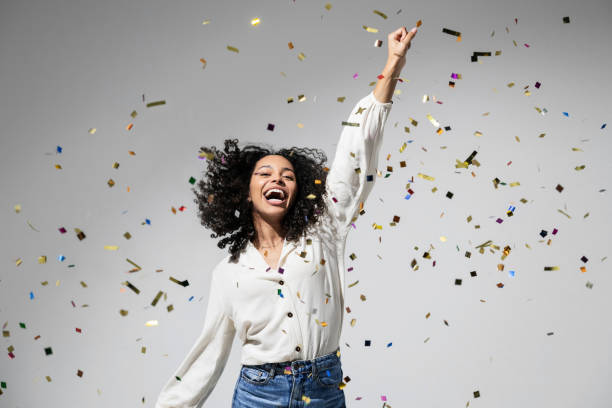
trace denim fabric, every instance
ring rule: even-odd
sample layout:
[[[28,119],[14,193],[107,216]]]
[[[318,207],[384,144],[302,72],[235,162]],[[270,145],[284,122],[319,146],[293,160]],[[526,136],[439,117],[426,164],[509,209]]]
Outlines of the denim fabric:
[[[343,378],[343,374],[338,350],[336,352],[310,360],[297,360],[292,362],[276,363],[270,363],[259,365],[243,365],[236,384],[232,404],[232,408],[342,408],[346,408],[344,392],[339,386]]]

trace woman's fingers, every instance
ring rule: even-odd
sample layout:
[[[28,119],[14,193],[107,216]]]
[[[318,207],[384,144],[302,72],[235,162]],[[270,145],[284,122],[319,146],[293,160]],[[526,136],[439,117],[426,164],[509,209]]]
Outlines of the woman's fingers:
[[[404,25],[388,35],[389,43],[389,53],[397,56],[401,57],[405,56],[406,52],[410,47],[410,42],[416,33],[417,28],[415,27],[408,31]]]
[[[402,39],[407,42],[408,42],[416,35],[417,29],[418,28],[414,27],[408,32],[405,38]]]

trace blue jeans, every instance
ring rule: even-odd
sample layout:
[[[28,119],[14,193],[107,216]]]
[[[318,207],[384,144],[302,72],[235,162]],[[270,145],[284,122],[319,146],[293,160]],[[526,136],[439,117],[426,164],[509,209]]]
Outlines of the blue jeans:
[[[243,365],[236,384],[232,404],[232,408],[342,408],[346,408],[344,392],[339,386],[343,378],[339,351],[310,360],[297,360],[292,362],[276,363],[270,363],[259,365]]]

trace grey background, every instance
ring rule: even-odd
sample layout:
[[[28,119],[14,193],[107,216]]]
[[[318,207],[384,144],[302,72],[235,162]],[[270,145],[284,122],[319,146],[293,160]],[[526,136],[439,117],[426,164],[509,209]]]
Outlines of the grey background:
[[[326,150],[330,164],[342,126],[354,104],[370,91],[385,63],[388,32],[423,21],[408,55],[389,118],[378,167],[382,173],[347,243],[348,283],[360,280],[347,294],[348,313],[341,342],[344,373],[351,378],[345,390],[349,407],[382,406],[381,395],[394,407],[608,407],[612,405],[610,261],[610,127],[600,129],[610,119],[611,1],[479,1],[467,2],[333,1],[329,12],[324,1],[47,1],[2,1],[0,8],[0,191],[1,209],[0,322],[8,333],[1,337],[0,380],[5,382],[0,407],[150,406],[196,339],[203,324],[211,269],[224,255],[197,219],[189,177],[200,177],[205,163],[196,156],[200,145],[219,145],[227,137],[282,146],[314,146]],[[240,363],[240,348],[236,340],[225,371],[205,406],[229,406]],[[455,169],[455,160],[465,160],[474,149],[481,167]],[[438,136],[426,117],[427,113],[452,130]],[[470,62],[472,51],[498,51],[503,54]],[[475,247],[489,239],[501,249],[479,253]],[[462,42],[441,31],[443,27],[462,32]],[[453,71],[463,75],[454,88],[447,86]],[[160,289],[166,293],[155,308],[149,304]],[[406,185],[412,177],[413,198],[404,200]],[[169,276],[190,281],[186,289],[170,281]],[[141,291],[138,295],[121,284],[128,280]],[[146,103],[165,99],[166,105],[147,108]],[[73,228],[82,229],[87,238],[79,242]],[[506,244],[512,249],[506,260],[499,259]],[[133,274],[127,257],[143,268]],[[433,182],[416,177],[419,172],[435,177]],[[510,205],[517,207],[512,218],[504,214]],[[368,33],[362,25],[379,28],[379,33]],[[394,166],[391,176],[384,178],[386,165]],[[492,187],[495,176],[508,185]],[[374,8],[389,15],[386,20],[373,13]],[[397,226],[390,226],[393,215],[402,217]],[[158,320],[158,327],[145,327],[148,320]],[[249,21],[257,16],[262,22],[254,28]],[[8,347],[14,346],[15,359],[8,358]],[[239,54],[226,50],[227,44],[239,48]],[[105,250],[104,245],[119,245],[118,251]],[[418,261],[418,271],[410,269],[412,258]],[[421,257],[429,249],[432,260]]]

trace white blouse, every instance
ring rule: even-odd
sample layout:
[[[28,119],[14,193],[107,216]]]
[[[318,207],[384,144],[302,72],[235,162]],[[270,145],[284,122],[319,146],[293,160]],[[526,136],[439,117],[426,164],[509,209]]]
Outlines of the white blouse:
[[[372,91],[355,105],[341,133],[334,160],[328,173],[326,186],[328,215],[321,218],[313,232],[296,243],[284,240],[277,270],[270,268],[260,253],[250,241],[237,263],[229,262],[229,253],[213,270],[204,326],[198,338],[184,360],[163,388],[156,403],[155,408],[200,408],[215,386],[226,364],[235,334],[242,340],[241,363],[248,365],[310,359],[334,352],[338,348],[344,314],[345,272],[344,257],[346,237],[376,179],[376,168],[385,124],[393,102],[384,103],[377,100]]]

